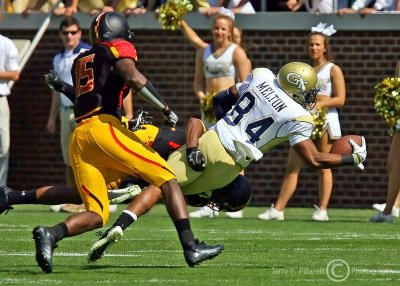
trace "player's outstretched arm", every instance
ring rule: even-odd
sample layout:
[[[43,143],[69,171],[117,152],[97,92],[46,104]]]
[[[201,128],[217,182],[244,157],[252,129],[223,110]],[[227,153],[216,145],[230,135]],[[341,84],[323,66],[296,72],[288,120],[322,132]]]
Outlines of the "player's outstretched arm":
[[[133,90],[145,100],[153,105],[158,109],[162,111],[163,117],[173,126],[175,126],[178,120],[178,117],[171,109],[162,98],[154,86],[136,67],[134,60],[129,58],[124,58],[117,61],[116,66],[117,71],[124,79]]]
[[[331,153],[323,153],[318,151],[314,143],[311,139],[307,139],[296,144],[292,146],[294,149],[305,162],[312,167],[320,169],[329,168],[339,167],[349,165],[353,165],[357,166],[361,169],[364,169],[362,164],[366,158],[367,154],[366,147],[366,143],[364,137],[362,137],[362,142],[361,147],[353,141],[350,143],[353,148],[353,153],[350,155],[343,155]]]

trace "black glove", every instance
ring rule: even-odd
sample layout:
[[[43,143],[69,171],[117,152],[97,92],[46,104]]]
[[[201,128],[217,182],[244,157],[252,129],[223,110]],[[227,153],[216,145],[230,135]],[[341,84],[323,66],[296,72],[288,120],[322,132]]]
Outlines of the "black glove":
[[[173,127],[175,127],[178,120],[178,116],[167,106],[162,111],[163,116],[166,122],[167,122]]]
[[[205,168],[205,157],[203,153],[196,147],[191,147],[186,149],[186,155],[188,164],[193,170],[198,171],[203,171]]]
[[[62,92],[63,82],[60,77],[58,73],[52,70],[51,69],[48,73],[44,74],[44,78],[46,83],[49,87],[49,88],[58,92]]]
[[[148,112],[144,111],[141,109],[139,109],[135,114],[135,116],[131,119],[128,122],[128,129],[132,131],[133,132],[139,129],[142,129],[144,124],[152,124],[152,119],[154,118],[150,116]]]

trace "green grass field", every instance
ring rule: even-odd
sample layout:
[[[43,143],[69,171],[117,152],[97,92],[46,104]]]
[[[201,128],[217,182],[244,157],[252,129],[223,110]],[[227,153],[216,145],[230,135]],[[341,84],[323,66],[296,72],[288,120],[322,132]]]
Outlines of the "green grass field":
[[[43,274],[37,265],[34,256],[34,243],[31,232],[35,225],[52,225],[62,221],[69,214],[61,213],[51,213],[46,206],[18,206],[8,214],[0,216],[0,285],[149,285],[338,285],[376,285],[381,283],[399,285],[400,279],[400,241],[399,218],[392,224],[374,224],[367,222],[376,211],[353,209],[331,209],[329,213],[331,221],[324,223],[310,221],[312,208],[288,208],[285,213],[285,221],[260,221],[255,218],[265,209],[253,207],[245,209],[245,219],[229,219],[223,214],[214,219],[191,219],[192,227],[197,237],[210,243],[224,243],[225,251],[213,260],[207,261],[194,268],[189,268],[185,263],[175,230],[163,205],[157,205],[154,209],[126,230],[122,240],[111,247],[102,260],[95,264],[87,264],[86,255],[91,244],[98,239],[94,231],[86,234],[61,241],[55,252],[53,263],[53,274]],[[111,214],[110,223],[116,218],[118,214]],[[125,206],[119,206],[120,212]]]

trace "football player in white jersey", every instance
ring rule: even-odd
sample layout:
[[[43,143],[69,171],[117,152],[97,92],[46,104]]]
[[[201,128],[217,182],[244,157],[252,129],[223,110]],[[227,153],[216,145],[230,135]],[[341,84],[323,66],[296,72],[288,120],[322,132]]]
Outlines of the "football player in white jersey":
[[[310,138],[314,125],[310,111],[316,103],[316,95],[318,91],[318,80],[315,70],[309,65],[299,62],[292,62],[283,66],[276,77],[268,68],[254,69],[243,82],[239,83],[220,93],[214,98],[215,114],[219,119],[215,126],[205,132],[200,120],[190,118],[186,133],[186,147],[180,149],[171,154],[167,162],[175,172],[179,184],[183,192],[188,195],[208,192],[214,189],[223,187],[235,179],[240,171],[254,161],[259,159],[271,148],[283,142],[288,141],[297,153],[311,166],[317,168],[329,168],[347,165],[355,165],[363,168],[362,163],[366,158],[367,153],[365,140],[363,136],[361,147],[352,141],[348,142],[353,146],[353,154],[349,155],[329,154],[319,152]],[[157,188],[149,187],[132,201],[124,212],[132,214],[137,217],[147,212],[161,197],[161,192]],[[112,235],[101,238],[93,245],[88,256],[98,260],[110,244],[116,241]],[[118,219],[107,232],[112,234],[114,228],[119,228]]]

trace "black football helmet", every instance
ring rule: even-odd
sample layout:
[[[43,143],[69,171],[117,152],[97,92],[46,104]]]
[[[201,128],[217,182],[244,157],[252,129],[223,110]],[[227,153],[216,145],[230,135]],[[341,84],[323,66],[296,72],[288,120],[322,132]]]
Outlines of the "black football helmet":
[[[251,191],[251,187],[250,180],[246,177],[242,175],[238,175],[231,183],[226,186],[222,188],[218,189],[212,191],[211,196],[207,196],[207,194],[197,194],[185,196],[189,205],[194,206],[201,207],[206,205],[215,210],[220,211],[235,212],[240,210],[247,206],[250,201],[252,196]]]
[[[92,21],[90,29],[90,41],[92,45],[104,41],[111,41],[117,39],[123,39],[128,41],[133,42],[134,33],[129,30],[129,25],[126,19],[121,14],[114,12],[102,12]]]

